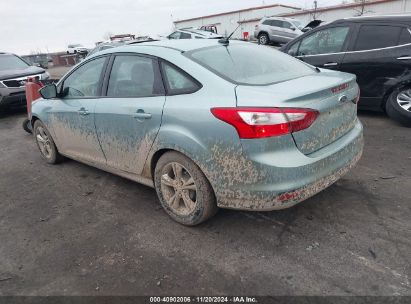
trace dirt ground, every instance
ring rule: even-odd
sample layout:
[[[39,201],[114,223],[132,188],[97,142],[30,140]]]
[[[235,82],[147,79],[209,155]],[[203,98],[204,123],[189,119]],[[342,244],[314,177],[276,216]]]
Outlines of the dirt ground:
[[[278,212],[258,213],[222,210],[211,220],[195,228],[187,228],[172,221],[162,210],[152,189],[73,161],[68,161],[56,166],[47,165],[41,158],[32,137],[20,128],[25,112],[1,114],[0,122],[0,295],[293,295],[411,295],[411,130],[401,127],[381,114],[361,113],[360,117],[365,126],[365,153],[358,166],[341,180],[325,191],[293,208]]]

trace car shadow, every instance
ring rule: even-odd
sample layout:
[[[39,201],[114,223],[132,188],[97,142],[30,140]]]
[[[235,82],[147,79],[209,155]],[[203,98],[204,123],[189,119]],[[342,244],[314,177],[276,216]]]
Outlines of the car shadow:
[[[25,107],[22,107],[18,108],[12,108],[0,109],[0,119],[5,118],[7,118],[15,116],[20,116],[25,113],[26,113],[26,109]]]

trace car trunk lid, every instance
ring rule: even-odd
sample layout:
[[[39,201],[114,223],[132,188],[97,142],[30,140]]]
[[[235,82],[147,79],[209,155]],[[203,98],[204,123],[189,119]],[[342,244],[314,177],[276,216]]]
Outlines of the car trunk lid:
[[[268,107],[291,108],[307,108],[315,110],[319,113],[316,120],[306,129],[292,133],[293,138],[298,149],[305,154],[310,154],[333,142],[351,130],[355,125],[357,118],[357,106],[355,102],[359,92],[354,75],[332,71],[322,70],[322,72],[266,86],[248,86],[240,85],[236,87],[237,101],[237,107]]]

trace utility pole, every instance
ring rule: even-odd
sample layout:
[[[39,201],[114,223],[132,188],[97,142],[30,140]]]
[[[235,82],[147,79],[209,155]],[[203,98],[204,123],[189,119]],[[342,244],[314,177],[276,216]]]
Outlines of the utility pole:
[[[314,13],[313,11],[312,16],[313,20],[316,20],[317,16],[318,2],[317,0],[314,0]]]

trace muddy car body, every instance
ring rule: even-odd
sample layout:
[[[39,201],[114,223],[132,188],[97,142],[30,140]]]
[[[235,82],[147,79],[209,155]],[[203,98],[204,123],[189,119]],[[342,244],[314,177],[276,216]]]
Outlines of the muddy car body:
[[[362,126],[355,114],[359,91],[354,75],[332,71],[316,69],[268,47],[241,42],[230,42],[228,46],[215,41],[205,40],[161,41],[120,47],[104,51],[82,62],[60,81],[57,87],[45,87],[42,91],[44,98],[33,105],[33,121],[35,138],[44,158],[51,163],[58,161],[60,154],[156,188],[160,201],[165,209],[175,220],[187,225],[198,224],[214,214],[218,207],[251,210],[274,210],[290,207],[329,186],[349,170],[359,159],[363,148]],[[87,65],[97,74],[95,90],[89,90],[94,96],[71,95],[72,78]],[[124,70],[118,66],[122,62],[133,71],[147,76],[124,81]],[[251,52],[255,61],[254,68],[250,70],[239,62]],[[120,70],[123,78],[112,86],[109,81],[115,81]],[[144,90],[134,89],[142,86],[149,88]]]

